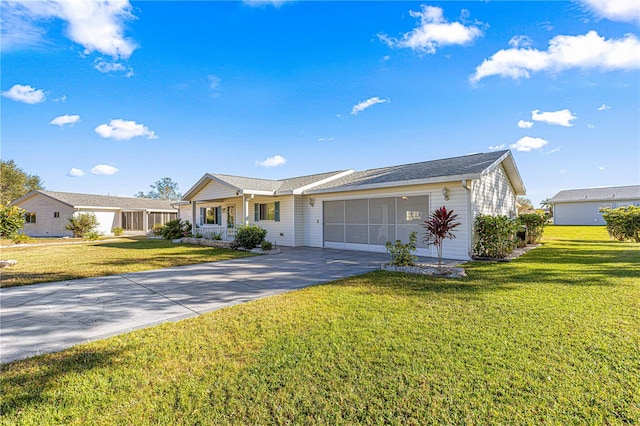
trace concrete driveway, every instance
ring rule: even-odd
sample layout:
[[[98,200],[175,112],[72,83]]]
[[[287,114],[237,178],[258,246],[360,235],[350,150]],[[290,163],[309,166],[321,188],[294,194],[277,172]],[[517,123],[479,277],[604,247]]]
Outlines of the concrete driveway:
[[[224,307],[282,293],[307,286],[363,273],[380,268],[380,264],[389,260],[387,254],[311,248],[283,248],[280,254],[240,259],[112,276],[58,282],[10,288],[0,290],[0,364],[44,353],[51,353],[79,344],[170,321],[175,321],[195,316]]]

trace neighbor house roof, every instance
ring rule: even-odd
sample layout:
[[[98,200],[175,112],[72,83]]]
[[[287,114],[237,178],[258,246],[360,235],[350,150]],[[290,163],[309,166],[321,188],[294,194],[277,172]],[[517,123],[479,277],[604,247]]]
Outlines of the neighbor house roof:
[[[16,204],[34,196],[39,194],[51,198],[75,208],[82,208],[86,207],[120,209],[127,210],[176,211],[170,204],[172,201],[129,197],[110,196],[100,195],[39,190],[31,192],[11,203]]]
[[[581,189],[565,190],[561,191],[549,200],[552,203],[573,202],[596,201],[628,200],[631,199],[640,199],[640,185],[632,185],[630,186],[606,187]]]
[[[417,184],[446,182],[456,180],[477,179],[502,163],[517,195],[524,195],[525,188],[510,151],[504,150],[493,152],[468,155],[438,160],[373,169],[357,172],[353,170],[344,170],[279,180],[271,180],[207,173],[190,189],[185,194],[182,200],[188,200],[212,180],[220,183],[234,190],[239,194],[279,195],[288,194],[309,194],[325,192],[343,191]]]

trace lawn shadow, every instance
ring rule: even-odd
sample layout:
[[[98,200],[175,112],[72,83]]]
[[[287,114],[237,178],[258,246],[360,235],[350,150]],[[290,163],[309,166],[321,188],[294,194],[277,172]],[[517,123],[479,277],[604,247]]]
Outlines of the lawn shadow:
[[[41,404],[52,404],[51,397],[46,396],[49,391],[60,387],[60,381],[64,376],[83,373],[98,368],[110,367],[114,365],[125,349],[95,349],[84,347],[79,347],[61,352],[39,356],[30,359],[8,363],[1,366],[0,388],[3,394],[0,404],[0,411],[3,416],[16,416],[22,411]]]

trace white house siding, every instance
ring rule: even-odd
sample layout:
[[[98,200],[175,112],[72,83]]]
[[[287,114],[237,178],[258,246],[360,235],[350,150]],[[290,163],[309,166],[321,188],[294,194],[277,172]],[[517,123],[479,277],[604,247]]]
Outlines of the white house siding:
[[[97,217],[98,225],[94,230],[105,235],[112,235],[112,228],[121,226],[121,210],[102,210],[82,209],[73,214],[76,215],[83,213],[93,214]]]
[[[286,196],[273,197],[255,196],[249,203],[249,220],[250,224],[255,224],[267,230],[266,240],[284,246],[294,246],[296,241],[295,235],[294,204],[294,195],[288,195]],[[267,204],[276,202],[280,202],[280,221],[278,222],[271,220],[263,220],[256,222],[254,215],[255,204]]]
[[[16,205],[28,212],[36,213],[36,223],[25,223],[24,230],[24,234],[34,237],[50,237],[73,236],[72,232],[65,229],[68,218],[73,215],[74,209],[70,206],[53,199],[40,194],[37,194],[32,197]],[[59,212],[59,218],[54,218],[54,212]]]
[[[479,214],[498,216],[496,215],[515,216],[516,212],[516,195],[503,167],[501,163],[499,166],[486,173],[480,179],[472,181],[472,212],[474,218]]]
[[[192,207],[191,203],[186,205],[179,205],[178,208],[178,218],[184,221],[188,221],[193,224],[194,220],[192,214]]]
[[[218,200],[235,197],[237,196],[234,189],[233,189],[213,180],[211,180],[196,194],[191,198],[198,200]]]
[[[556,203],[554,206],[554,225],[605,225],[605,222],[599,210],[602,207],[607,207],[611,205],[611,202],[594,202],[564,203]]]
[[[307,206],[309,202],[309,198],[304,196],[294,196],[295,233],[295,246],[305,246],[305,239],[307,224],[305,213],[306,212],[305,203]]]
[[[327,201],[374,198],[425,195],[429,196],[429,211],[431,212],[443,205],[458,214],[461,225],[457,229],[455,239],[445,241],[443,249],[443,257],[451,259],[468,260],[470,247],[469,238],[469,231],[467,192],[462,186],[460,181],[442,184],[421,185],[399,188],[385,188],[369,190],[341,192],[326,194],[310,194],[304,198],[314,198],[313,207],[308,201],[302,203],[304,220],[304,246],[323,247],[324,243],[323,232],[323,202]],[[420,249],[418,254],[424,256],[436,256],[436,250],[432,247],[424,249]],[[443,190],[446,186],[448,190],[449,201],[444,199]],[[372,250],[385,251],[378,246],[369,246]]]

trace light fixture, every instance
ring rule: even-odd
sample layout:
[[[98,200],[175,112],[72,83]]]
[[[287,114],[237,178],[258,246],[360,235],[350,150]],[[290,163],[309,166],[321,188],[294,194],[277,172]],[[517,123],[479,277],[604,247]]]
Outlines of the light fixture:
[[[442,190],[442,192],[444,199],[448,201],[449,199],[449,189],[446,187],[445,186]]]
[[[315,199],[313,198],[309,198],[309,203],[312,208],[315,204]]]

